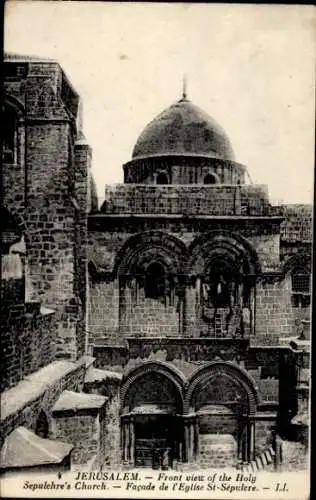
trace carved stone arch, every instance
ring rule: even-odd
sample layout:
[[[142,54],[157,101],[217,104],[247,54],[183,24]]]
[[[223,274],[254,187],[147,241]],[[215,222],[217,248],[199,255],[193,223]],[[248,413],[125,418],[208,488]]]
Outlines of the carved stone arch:
[[[157,373],[165,377],[174,385],[177,390],[183,407],[184,403],[183,392],[186,380],[181,371],[165,362],[147,361],[138,366],[134,368],[124,376],[121,383],[120,396],[120,411],[122,412],[124,408],[127,394],[129,390],[138,379],[144,375],[152,373]]]
[[[298,268],[305,268],[306,270],[306,274],[311,273],[312,263],[312,255],[308,252],[304,251],[306,252],[300,252],[291,256],[287,259],[284,261],[283,266],[282,265],[284,274],[292,273],[292,272]]]
[[[170,253],[160,246],[154,244],[151,248],[146,248],[141,252],[137,249],[130,261],[130,269],[145,270],[153,263],[158,263],[164,268],[166,273],[170,273],[176,269],[174,267],[175,263],[173,257]]]
[[[118,252],[115,260],[114,269],[114,275],[125,275],[133,272],[138,264],[145,256],[151,254],[154,250],[157,255],[163,258],[168,267],[172,268],[174,273],[183,273],[185,267],[187,262],[188,254],[187,248],[183,242],[174,236],[162,231],[146,231],[137,234],[128,239]]]
[[[193,398],[196,390],[198,390],[200,386],[210,381],[221,374],[233,380],[236,385],[240,385],[247,395],[248,401],[248,412],[249,416],[253,416],[256,412],[256,408],[259,401],[258,398],[258,392],[255,383],[246,371],[230,362],[218,361],[213,361],[203,366],[192,374],[188,381],[188,387],[185,396],[184,412],[188,414],[193,403]]]
[[[244,237],[234,232],[226,230],[212,230],[197,237],[191,244],[189,248],[189,252],[190,256],[188,260],[188,264],[187,273],[193,275],[200,275],[205,273],[211,258],[217,255],[227,259],[233,262],[243,263],[247,270],[246,274],[250,274],[257,275],[261,273],[261,268],[258,256],[256,251],[252,244]]]
[[[17,214],[14,210],[10,210],[5,206],[1,204],[0,211],[1,221],[3,221],[3,226],[2,230],[3,234],[6,233],[10,233],[10,236],[8,240],[9,246],[14,244],[21,240],[23,235],[25,243],[27,250],[30,245],[30,240],[28,234],[27,228],[24,220],[18,212]],[[1,244],[4,245],[5,243],[4,239],[2,239]]]
[[[2,107],[8,106],[14,108],[14,109],[19,120],[24,120],[25,116],[25,109],[21,101],[17,98],[5,92],[4,97],[2,103]]]

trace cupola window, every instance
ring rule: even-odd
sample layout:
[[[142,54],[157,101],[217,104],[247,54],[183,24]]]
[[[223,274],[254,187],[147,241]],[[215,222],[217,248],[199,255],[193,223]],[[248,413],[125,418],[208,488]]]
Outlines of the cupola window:
[[[204,184],[216,184],[217,180],[215,176],[216,175],[214,175],[210,173],[208,173],[204,178]]]
[[[164,172],[160,172],[157,176],[157,184],[162,185],[169,184],[169,182],[167,174]]]

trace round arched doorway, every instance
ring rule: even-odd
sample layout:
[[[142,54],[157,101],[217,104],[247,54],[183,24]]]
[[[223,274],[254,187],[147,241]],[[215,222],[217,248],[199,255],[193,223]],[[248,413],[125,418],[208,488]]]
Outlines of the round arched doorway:
[[[183,413],[182,382],[180,377],[170,369],[155,363],[151,365],[143,365],[129,373],[123,382],[121,393],[121,442],[123,463],[138,467],[151,467],[155,469],[173,467],[175,462],[182,459],[183,438],[182,411]]]
[[[195,430],[193,452],[189,450],[188,456],[198,461],[200,467],[235,467],[239,463],[248,463],[254,456],[254,417],[257,401],[257,393],[252,381],[246,373],[234,364],[226,362],[212,362],[194,373],[190,380],[185,403],[186,412],[191,415],[195,415],[195,420],[192,424]]]

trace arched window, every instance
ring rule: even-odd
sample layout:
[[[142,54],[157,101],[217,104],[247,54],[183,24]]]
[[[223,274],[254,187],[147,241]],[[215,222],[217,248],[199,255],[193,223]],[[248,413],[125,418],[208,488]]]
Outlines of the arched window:
[[[145,287],[144,285],[145,293],[145,298],[151,298],[155,299],[164,298],[166,293],[166,275],[164,267],[159,263],[153,263],[148,266],[146,271],[145,278]]]
[[[17,157],[17,116],[14,107],[10,105],[5,105],[2,109],[3,118],[3,122],[6,126],[3,128],[2,151],[2,160],[4,164],[12,164],[16,163]]]
[[[216,175],[214,175],[210,173],[208,173],[204,178],[204,184],[216,184],[217,180],[215,176]]]
[[[44,411],[40,411],[36,424],[36,426],[35,433],[40,437],[45,439],[48,437],[49,427],[48,420],[46,415]]]
[[[157,177],[157,184],[161,185],[168,184],[169,184],[169,182],[167,174],[163,172],[160,172]]]

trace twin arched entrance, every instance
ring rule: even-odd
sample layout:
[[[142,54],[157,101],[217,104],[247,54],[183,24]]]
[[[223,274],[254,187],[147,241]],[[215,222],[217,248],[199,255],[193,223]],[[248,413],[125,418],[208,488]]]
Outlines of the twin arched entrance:
[[[139,467],[174,468],[177,462],[198,462],[201,467],[236,466],[238,462],[248,463],[254,456],[254,418],[257,402],[257,391],[252,381],[244,370],[229,362],[216,361],[204,365],[186,379],[180,371],[166,363],[148,362],[137,367],[123,378],[121,390],[121,437],[122,459],[126,465]]]

